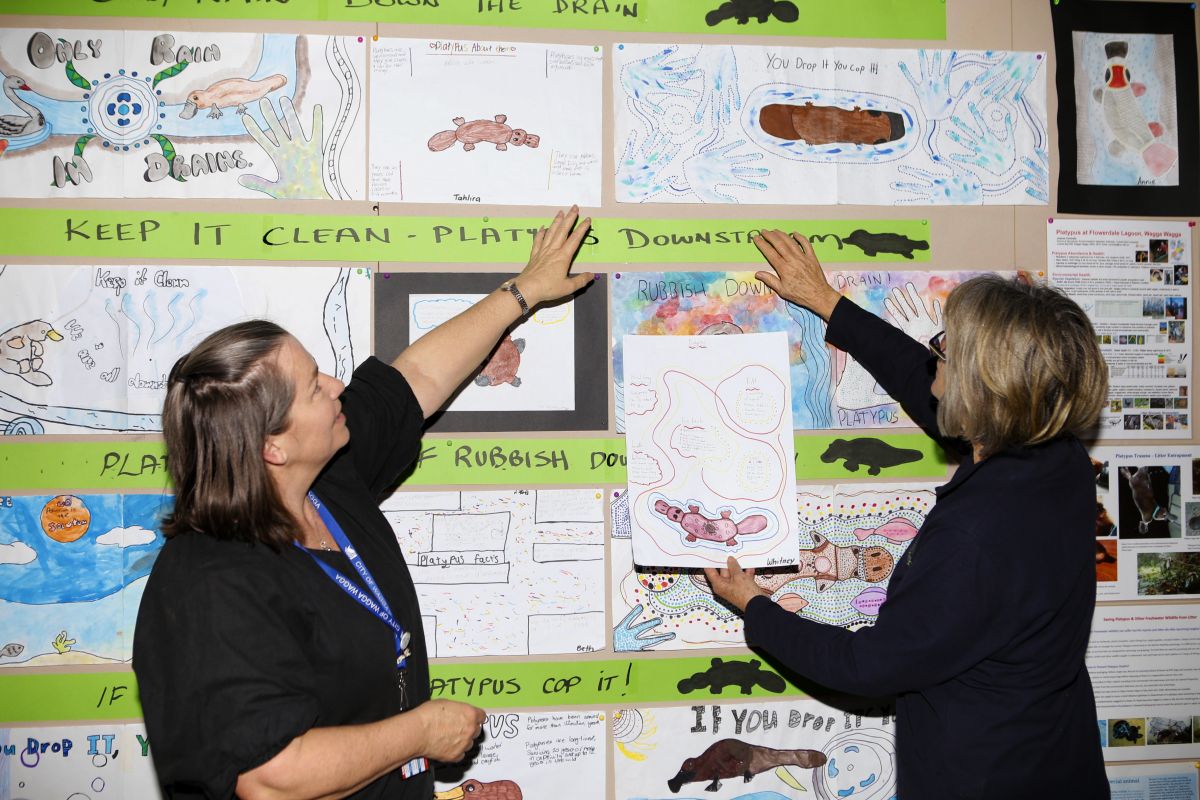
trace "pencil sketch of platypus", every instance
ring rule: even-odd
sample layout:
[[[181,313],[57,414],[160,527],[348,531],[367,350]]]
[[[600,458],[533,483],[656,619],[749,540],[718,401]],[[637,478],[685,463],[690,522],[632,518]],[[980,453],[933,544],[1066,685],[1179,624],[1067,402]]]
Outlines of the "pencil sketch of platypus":
[[[457,128],[436,133],[428,142],[429,149],[435,152],[445,150],[451,147],[457,142],[462,143],[465,151],[474,150],[477,143],[484,142],[494,143],[497,150],[503,151],[508,149],[508,144],[538,148],[541,137],[519,128],[515,129],[506,124],[507,116],[502,113],[494,116],[494,121],[482,120],[475,120],[468,122],[462,117],[456,117],[452,121]]]

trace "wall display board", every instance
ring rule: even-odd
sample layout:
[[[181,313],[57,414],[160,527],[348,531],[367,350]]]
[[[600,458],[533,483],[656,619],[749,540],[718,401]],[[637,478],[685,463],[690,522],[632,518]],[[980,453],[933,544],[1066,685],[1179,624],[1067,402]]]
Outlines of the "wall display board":
[[[201,32],[120,31],[52,28],[0,30],[0,65],[4,96],[0,103],[0,139],[7,143],[0,161],[0,196],[65,199],[85,197],[187,198],[364,199],[363,169],[365,145],[363,86],[366,53],[363,37]]]
[[[1193,342],[1189,314],[1191,250],[1191,230],[1186,222],[1160,221],[1052,219],[1048,224],[1048,263],[1051,282],[1079,303],[1091,320],[1108,367],[1109,402],[1102,415],[1102,428],[1126,439],[1181,439],[1190,437],[1190,395]]]
[[[782,606],[806,618],[854,629],[871,625],[886,597],[890,573],[935,502],[932,485],[851,485],[802,487],[797,496],[801,564],[757,571],[755,580]],[[635,565],[628,523],[628,506],[623,497],[614,500],[612,509],[611,568],[615,651],[666,650],[745,646],[741,617],[714,597],[702,570]]]
[[[370,199],[382,201],[483,203],[599,206],[603,56],[599,47],[449,40],[380,39],[372,45]],[[547,97],[559,98],[554,104],[545,103]]]
[[[232,323],[255,318],[269,318],[294,334],[326,373],[345,380],[369,353],[370,269],[343,269],[193,266],[176,265],[51,267],[26,265],[0,266],[0,292],[6,299],[0,319],[0,429],[18,434],[161,431],[161,411],[168,373],[178,358],[215,330]]]
[[[162,431],[162,399],[170,367],[209,333],[239,319],[270,318],[293,333],[325,373],[344,381],[371,355],[388,362],[526,266],[537,231],[572,203],[592,220],[573,269],[597,274],[589,288],[513,322],[481,365],[428,420],[412,466],[378,501],[411,576],[429,656],[430,696],[483,708],[482,737],[461,764],[436,769],[437,797],[610,800],[893,799],[899,792],[894,704],[832,694],[747,646],[742,616],[714,595],[703,570],[736,555],[780,608],[816,623],[867,633],[902,595],[896,578],[959,460],[918,427],[856,359],[825,342],[826,322],[769,289],[755,236],[773,228],[806,236],[835,290],[923,346],[944,328],[954,288],[982,273],[1057,286],[1084,307],[1108,364],[1109,397],[1089,452],[1096,493],[1095,544],[1078,568],[1096,576],[1097,605],[1087,659],[1112,795],[1119,800],[1199,800],[1200,436],[1192,422],[1192,269],[1200,201],[1195,9],[1189,3],[1070,0],[304,0],[249,2],[11,0],[0,7],[0,698],[0,800],[157,800],[154,758],[169,755],[147,735],[132,658],[134,624],[175,496]]]
[[[1117,215],[1179,215],[1200,213],[1200,113],[1197,108],[1197,62],[1195,10],[1190,3],[1073,2],[1054,5],[1052,14],[1057,61],[1058,119],[1060,159],[1058,198],[1060,212]]]
[[[699,45],[618,44],[613,59],[616,183],[618,203],[764,203],[914,205],[1046,204],[1048,197],[1045,53],[989,52]]]

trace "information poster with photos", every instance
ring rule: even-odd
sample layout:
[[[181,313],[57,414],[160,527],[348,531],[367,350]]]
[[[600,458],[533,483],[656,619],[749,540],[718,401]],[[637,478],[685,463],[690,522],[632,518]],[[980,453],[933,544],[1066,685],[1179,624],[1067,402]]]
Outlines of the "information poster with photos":
[[[1192,341],[1189,317],[1191,238],[1189,223],[1178,221],[1096,220],[1051,220],[1048,233],[1048,264],[1050,281],[1078,302],[1091,319],[1109,370],[1109,399],[1101,420],[1102,434],[1113,438],[1153,439],[1190,437],[1190,356]]]

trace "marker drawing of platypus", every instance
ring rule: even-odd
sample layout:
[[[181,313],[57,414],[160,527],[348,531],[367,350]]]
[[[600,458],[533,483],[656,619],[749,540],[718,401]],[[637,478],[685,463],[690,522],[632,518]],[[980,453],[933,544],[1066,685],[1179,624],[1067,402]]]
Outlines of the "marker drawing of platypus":
[[[828,758],[822,751],[805,749],[783,750],[749,744],[738,739],[724,739],[713,744],[700,755],[685,760],[676,775],[667,782],[671,792],[678,793],[683,784],[699,781],[711,781],[706,791],[719,791],[722,779],[742,778],[747,783],[757,774],[783,766],[797,766],[803,768],[814,768],[823,766]]]
[[[436,133],[427,143],[430,150],[436,152],[448,149],[456,143],[462,143],[465,151],[474,150],[477,143],[486,142],[495,144],[496,150],[503,151],[508,149],[508,145],[536,148],[540,145],[540,137],[519,128],[515,129],[506,124],[507,115],[499,114],[494,117],[494,121],[482,120],[473,120],[469,122],[463,117],[456,117],[452,121],[457,128]]]
[[[654,510],[676,524],[686,532],[685,541],[694,542],[700,539],[716,542],[724,542],[726,546],[733,547],[737,546],[736,536],[741,535],[745,536],[760,532],[768,526],[767,517],[760,515],[751,515],[738,522],[733,521],[729,510],[722,511],[720,518],[710,519],[699,513],[699,506],[689,504],[687,512],[662,500],[657,500],[654,505]]]

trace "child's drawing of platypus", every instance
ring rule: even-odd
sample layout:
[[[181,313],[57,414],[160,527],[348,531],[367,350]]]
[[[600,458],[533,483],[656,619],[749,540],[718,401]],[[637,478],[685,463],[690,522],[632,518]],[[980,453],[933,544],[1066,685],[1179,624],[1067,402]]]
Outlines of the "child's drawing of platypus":
[[[287,81],[285,75],[275,74],[259,80],[251,80],[239,78],[220,80],[205,89],[196,90],[188,94],[185,104],[179,115],[182,119],[192,119],[199,109],[210,108],[209,118],[219,118],[223,116],[220,107],[235,107],[239,115],[246,113],[246,104],[262,98],[271,92],[286,85]]]
[[[494,117],[494,121],[482,120],[475,120],[468,122],[462,116],[451,120],[457,128],[436,133],[428,142],[429,149],[435,152],[449,149],[457,142],[462,144],[465,151],[474,150],[477,143],[486,142],[495,144],[497,150],[503,151],[508,149],[508,145],[538,148],[541,137],[519,128],[515,129],[506,124],[507,115],[499,114]]]
[[[760,515],[751,515],[738,522],[733,521],[729,510],[722,511],[720,518],[710,519],[700,514],[698,506],[690,505],[687,512],[662,500],[657,500],[654,505],[655,511],[681,527],[686,533],[685,541],[694,542],[700,539],[716,542],[724,542],[726,546],[733,547],[737,545],[736,536],[741,535],[745,536],[760,532],[768,526],[767,517]]]

